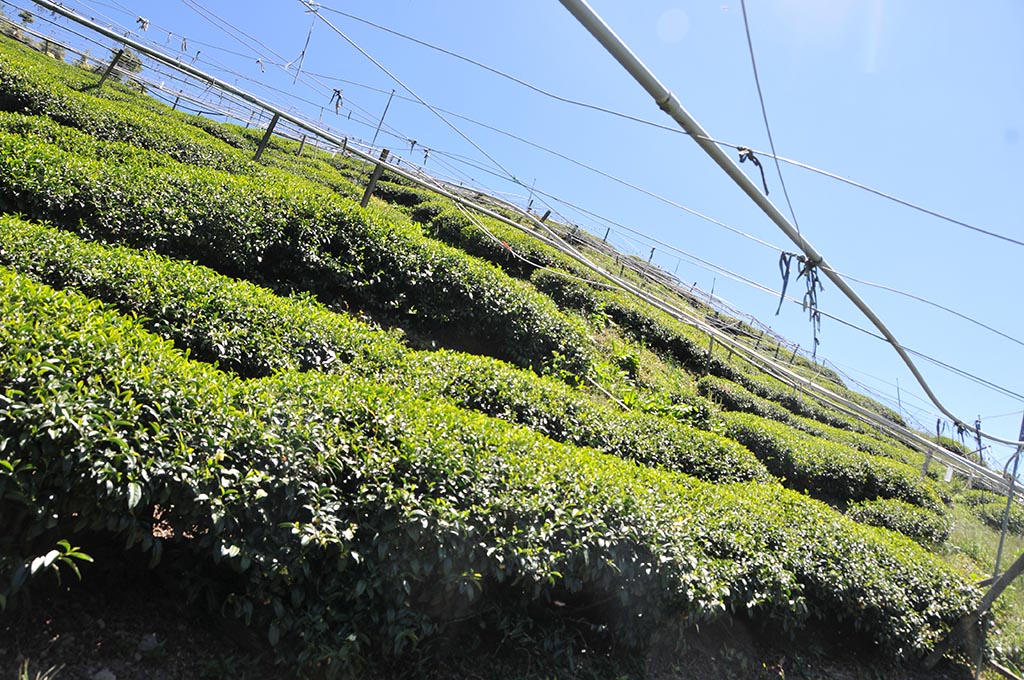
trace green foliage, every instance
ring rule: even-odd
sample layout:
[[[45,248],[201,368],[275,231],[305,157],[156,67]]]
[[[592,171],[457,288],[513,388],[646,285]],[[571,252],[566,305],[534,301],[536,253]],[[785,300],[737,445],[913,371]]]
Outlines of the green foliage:
[[[299,289],[311,291],[329,303],[367,309],[437,333],[472,339],[475,346],[518,364],[541,369],[555,365],[576,374],[587,373],[591,353],[584,331],[526,283],[509,279],[494,268],[422,236],[414,226],[387,210],[363,210],[353,202],[308,182],[231,174],[213,169],[170,163],[162,167],[124,157],[118,166],[100,162],[30,137],[0,132],[0,208],[67,225],[85,234],[196,261],[230,275],[259,280],[276,280]]]
[[[657,465],[719,482],[767,478],[764,467],[744,448],[718,435],[699,431],[676,418],[668,420],[641,413],[624,414],[598,404],[560,382],[539,377],[491,359],[447,352],[409,352],[393,337],[345,315],[333,313],[309,299],[284,299],[251,284],[231,280],[198,266],[131,249],[87,243],[73,235],[11,217],[0,217],[0,262],[50,285],[73,287],[140,317],[148,328],[190,352],[191,356],[247,377],[259,377],[283,370],[339,371],[352,362],[354,373],[410,388],[420,394],[447,398],[460,406],[525,425],[556,440],[589,446],[650,465]]]
[[[429,233],[439,239],[471,254],[485,259],[499,266],[510,275],[522,279],[529,279],[538,267],[552,267],[579,277],[589,278],[593,275],[579,266],[575,261],[531,235],[492,218],[475,215],[476,224],[450,201],[446,199],[436,199],[417,206],[412,213],[413,218],[428,225]]]
[[[751,413],[766,418],[784,423],[792,423],[794,417],[792,413],[773,402],[753,394],[741,386],[729,380],[708,375],[701,378],[697,383],[700,394],[727,410]]]
[[[8,479],[0,503],[5,528],[0,587],[9,591],[8,570],[55,533],[104,532],[159,559],[167,542],[189,567],[178,579],[263,631],[282,659],[297,659],[307,673],[353,672],[374,659],[400,659],[414,647],[429,658],[442,636],[471,649],[493,634],[516,646],[543,637],[553,649],[570,649],[579,635],[606,636],[625,648],[640,646],[667,617],[699,622],[729,610],[792,629],[817,620],[831,621],[874,642],[882,654],[918,655],[975,602],[976,592],[951,570],[912,543],[859,527],[820,504],[771,484],[709,485],[683,476],[647,469],[586,449],[559,445],[523,429],[355,378],[308,373],[244,382],[187,359],[128,320],[72,294],[58,293],[0,269],[0,455],[18,472]]]
[[[582,274],[575,263],[520,231],[484,220],[492,240],[445,201],[387,175],[377,193],[403,206],[355,205],[368,166],[275,138],[259,164],[250,159],[261,132],[189,117],[115,84],[96,90],[97,75],[0,43],[0,109],[31,114],[0,113],[0,211],[16,211],[122,247],[103,246],[9,216],[0,218],[0,260],[64,290],[59,292],[0,267],[0,606],[17,606],[37,574],[73,572],[111,544],[146,555],[168,583],[261,631],[279,659],[309,676],[359,675],[370,663],[431,665],[454,652],[483,655],[499,646],[569,658],[580,647],[641,651],[665,623],[702,624],[728,613],[788,632],[824,623],[895,658],[919,655],[976,603],[978,594],[960,575],[908,538],[851,521],[820,502],[771,482],[765,466],[795,489],[835,502],[888,499],[855,505],[850,515],[921,536],[939,499],[908,467],[853,450],[904,456],[849,420],[731,358],[691,326],[629,298],[535,266]],[[584,319],[618,338],[618,331],[705,378],[701,388],[727,406],[783,419],[805,433],[740,412],[724,415],[728,438],[709,432],[710,402],[656,394],[641,385],[648,368],[639,350],[615,350],[597,363]],[[593,370],[614,372],[625,412],[566,384],[481,356],[408,350],[399,338],[332,310],[356,309],[406,329],[420,342],[464,346],[578,383]],[[282,298],[257,285],[316,294]],[[795,370],[821,372],[800,359]]]
[[[184,114],[163,116],[139,115],[131,110],[131,105],[149,98],[106,87],[98,91],[92,89],[98,81],[98,76],[89,72],[64,67],[22,49],[7,45],[0,55],[0,109],[32,115],[45,115],[61,124],[76,128],[104,140],[124,142],[145,149],[166,153],[176,160],[234,171],[243,170],[249,162],[234,150],[181,120]]]
[[[0,220],[0,262],[55,287],[73,287],[115,306],[124,313],[138,315],[149,329],[190,352],[191,356],[247,377],[262,377],[281,370],[332,370],[332,366],[368,360],[376,364],[394,363],[404,350],[396,334],[383,332],[346,315],[334,313],[307,297],[282,298],[248,282],[230,279],[198,265],[166,258],[151,252],[86,242],[72,234],[4,215]]]
[[[738,363],[738,369],[730,379],[742,386],[755,395],[773,402],[777,403],[795,415],[812,419],[829,426],[841,429],[859,430],[864,427],[852,418],[824,406],[795,388],[784,383],[778,379],[746,364]]]
[[[697,373],[710,373],[727,377],[734,375],[733,369],[713,352],[709,357],[707,336],[689,326],[620,293],[594,288],[556,272],[545,270],[537,270],[530,279],[538,289],[552,297],[560,306],[578,311],[586,315],[601,313],[607,315],[625,334],[655,351],[673,359],[689,371]]]
[[[783,480],[786,486],[825,500],[873,500],[877,498],[894,498],[932,510],[939,510],[942,504],[936,492],[920,480],[917,471],[902,463],[860,452],[843,445],[807,436],[785,425],[749,413],[723,413],[727,435],[752,450],[772,473]]]
[[[1006,497],[995,493],[981,490],[967,491],[958,499],[968,505],[973,513],[987,525],[1000,532],[1006,512]],[[1007,521],[1007,531],[1017,535],[1024,536],[1024,510],[1019,503],[1012,503]]]
[[[885,498],[863,501],[851,505],[847,510],[847,516],[860,523],[881,527],[902,533],[925,545],[933,545],[943,543],[948,539],[952,527],[950,519],[935,512],[895,499]]]

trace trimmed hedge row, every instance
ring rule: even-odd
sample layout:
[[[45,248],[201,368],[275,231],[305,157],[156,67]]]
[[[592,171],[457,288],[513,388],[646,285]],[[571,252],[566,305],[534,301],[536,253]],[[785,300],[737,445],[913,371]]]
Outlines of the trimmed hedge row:
[[[925,545],[934,545],[943,543],[948,539],[953,525],[949,518],[929,510],[895,499],[885,498],[863,501],[851,505],[847,510],[846,515],[855,521],[865,524],[886,528],[903,534]]]
[[[729,411],[737,411],[754,414],[768,419],[792,425],[795,417],[791,412],[774,402],[756,395],[730,380],[708,375],[697,380],[697,387],[700,394]]]
[[[614,292],[597,290],[554,272],[539,270],[531,278],[535,286],[552,297],[560,306],[590,314],[599,313],[606,314],[628,334],[653,350],[674,359],[691,372],[708,374],[732,382],[755,397],[775,403],[796,416],[805,416],[834,427],[858,430],[863,427],[853,420],[826,408],[796,390],[742,362],[729,362],[724,351],[716,344],[709,355],[707,336],[693,328],[641,303]],[[746,407],[759,409],[774,418],[783,419],[784,415],[761,400],[756,402],[748,398],[745,402]],[[729,388],[735,398],[741,398],[738,389]],[[719,382],[719,392],[725,385]],[[722,392],[719,398],[728,399]]]
[[[261,132],[211,122],[201,117],[176,112],[146,96],[112,87],[88,93],[96,78],[95,74],[67,67],[16,45],[6,45],[0,60],[0,96],[9,106],[54,116],[63,123],[77,127],[105,140],[125,140],[144,148],[157,150],[183,161],[250,174],[265,174],[269,171],[249,161],[248,147],[256,142]],[[278,176],[278,169],[301,176],[347,196],[354,197],[362,193],[338,172],[334,163],[319,160],[295,158],[288,143],[286,152],[268,151],[267,162],[275,168],[271,176]],[[502,230],[503,238],[536,261],[580,274],[575,263],[530,238],[499,225],[492,226]],[[515,270],[523,262],[510,256],[507,250],[495,251],[493,242],[482,237],[475,228],[454,239],[469,249],[484,248],[477,254],[500,263],[516,276],[529,273]],[[828,412],[795,395],[759,391],[762,397],[774,398],[781,394],[793,411],[839,427],[850,426],[833,420]],[[450,224],[459,232],[466,221],[462,214],[448,209],[439,224]],[[711,372],[733,379],[740,379],[724,363],[712,361]],[[429,214],[436,217],[446,202],[434,200],[427,204],[439,204]],[[694,348],[682,344],[686,356],[695,357]],[[414,203],[430,196],[424,194],[416,196]],[[747,385],[757,392],[759,386]],[[155,111],[162,115],[144,115]]]
[[[146,327],[189,351],[192,357],[251,378],[289,369],[336,372],[348,367],[360,375],[406,387],[423,396],[438,395],[464,407],[527,426],[558,441],[589,446],[649,465],[657,465],[715,481],[768,480],[768,473],[750,452],[725,437],[696,429],[678,421],[640,413],[622,413],[594,402],[560,382],[516,369],[492,359],[447,352],[411,352],[402,347],[398,338],[341,314],[331,312],[309,299],[282,298],[251,284],[233,281],[202,267],[127,248],[88,243],[71,234],[9,216],[0,217],[0,262],[54,287],[72,287],[141,317]]]
[[[432,332],[475,341],[475,346],[522,366],[561,368],[582,375],[589,369],[591,350],[584,329],[527,284],[511,279],[492,267],[424,237],[416,227],[390,210],[360,209],[356,203],[306,182],[249,177],[189,166],[148,167],[128,160],[114,166],[73,154],[36,139],[0,132],[0,210],[18,212],[73,228],[84,234],[201,262],[226,274],[256,280],[268,279],[313,292],[330,303],[345,302]]]
[[[710,359],[707,352],[708,344],[706,335],[651,308],[636,300],[610,291],[597,290],[559,273],[546,270],[538,270],[530,277],[533,284],[563,308],[575,310],[587,315],[598,313],[606,315],[623,330],[625,334],[656,352],[671,358],[693,373],[709,373],[730,377],[735,374],[733,368],[712,352]]]
[[[478,220],[484,223],[491,235],[485,233],[447,199],[437,198],[417,206],[412,212],[412,218],[427,225],[428,233],[444,242],[459,248],[473,255],[486,259],[499,266],[510,275],[522,279],[529,279],[539,266],[553,268],[568,272],[577,277],[591,278],[593,274],[582,269],[575,261],[525,233],[487,217],[477,216]]]
[[[1006,512],[1006,496],[993,492],[981,489],[973,489],[962,492],[956,499],[968,507],[975,515],[993,529],[1001,530],[1003,519]],[[1007,531],[1024,536],[1024,510],[1019,503],[1012,503],[1007,524]]]
[[[750,414],[735,412],[722,413],[726,435],[749,448],[787,487],[805,491],[814,497],[834,501],[855,501],[894,498],[935,511],[942,508],[939,496],[931,487],[920,480],[917,471],[902,463],[860,452],[843,445],[807,436],[785,425]]]
[[[0,269],[0,458],[0,506],[5,522],[0,587],[10,594],[14,575],[61,537],[80,539],[88,528],[157,556],[168,549],[190,556],[191,570],[175,576],[265,632],[283,660],[296,660],[307,673],[355,672],[368,661],[405,658],[411,649],[429,663],[443,635],[454,649],[478,650],[488,636],[514,644],[544,638],[549,649],[569,648],[583,636],[607,635],[619,647],[640,648],[666,620],[707,621],[728,610],[791,629],[813,621],[827,622],[876,643],[879,652],[899,657],[920,654],[975,603],[979,594],[948,566],[910,541],[860,526],[802,495],[759,483],[718,486],[629,464],[613,457],[556,444],[529,431],[358,380],[307,372],[245,382],[190,361],[134,324],[77,295],[59,293]]]
[[[0,61],[0,94],[4,109],[47,116],[104,141],[121,141],[136,148],[156,151],[181,162],[246,174],[262,175],[272,168],[308,179],[349,197],[361,196],[361,190],[329,163],[308,153],[303,159],[296,159],[292,143],[273,137],[259,165],[252,161],[252,155],[264,131],[211,121],[203,116],[182,113],[139,93],[123,91],[117,87],[92,90],[98,76],[63,67],[50,60],[40,60],[37,54],[4,47]]]
[[[919,452],[869,434],[833,427],[816,420],[796,415],[774,402],[758,396],[734,382],[713,376],[703,376],[697,383],[700,394],[710,399],[727,410],[746,412],[783,423],[803,432],[871,454],[888,458],[913,466],[922,466],[924,458]]]
[[[777,403],[795,415],[811,419],[835,428],[858,431],[862,431],[866,427],[857,420],[822,405],[799,390],[774,377],[746,364],[738,364],[739,369],[731,379],[755,395],[773,402]]]
[[[57,63],[5,39],[0,54],[0,110],[47,116],[64,125],[68,125],[105,140],[125,142],[134,146],[167,154],[176,160],[231,171],[245,171],[251,162],[231,147],[182,120],[187,115],[167,109],[165,114],[156,117],[148,110],[143,116],[138,109],[152,108],[152,99],[137,93],[123,93],[115,85],[92,94],[86,93],[99,81],[96,74]],[[135,116],[126,111],[125,106],[135,107]]]
[[[0,263],[55,288],[74,288],[117,307],[122,313],[136,315],[148,329],[189,352],[191,357],[250,378],[265,376],[283,370],[328,369],[353,362],[395,363],[406,351],[397,332],[385,332],[344,314],[336,314],[308,297],[283,298],[248,282],[230,279],[200,265],[169,259],[153,252],[89,242],[53,227],[30,223],[8,214],[0,217]]]

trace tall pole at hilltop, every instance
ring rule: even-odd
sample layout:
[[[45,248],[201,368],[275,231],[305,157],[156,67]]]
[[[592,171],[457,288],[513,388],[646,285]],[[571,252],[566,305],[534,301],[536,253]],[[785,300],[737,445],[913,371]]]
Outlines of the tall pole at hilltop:
[[[380,131],[391,102],[395,94],[395,90],[393,89],[390,95],[379,122],[372,140],[371,143],[371,147],[374,146],[378,135]]]

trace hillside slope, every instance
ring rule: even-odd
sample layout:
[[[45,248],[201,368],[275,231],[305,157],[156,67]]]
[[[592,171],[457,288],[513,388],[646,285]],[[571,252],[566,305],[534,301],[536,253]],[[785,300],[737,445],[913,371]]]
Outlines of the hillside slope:
[[[524,674],[643,673],[652,655],[668,670],[721,630],[741,629],[764,649],[796,659],[812,637],[840,656],[856,653],[903,674],[979,599],[970,564],[948,558],[960,490],[919,472],[924,456],[878,430],[790,388],[708,342],[707,335],[641,302],[597,285],[587,271],[527,234],[457,209],[446,199],[387,175],[369,208],[357,204],[369,168],[352,159],[275,140],[258,164],[251,160],[260,133],[176,112],[124,87],[95,88],[95,74],[62,64],[4,39],[0,46],[0,521],[0,601],[5,617],[33,615],[32,592],[52,603],[118,578],[156,584],[164,597],[188,599],[189,608],[239,621],[245,637],[270,648],[270,659],[300,677],[421,674],[449,665],[487,674],[510,659],[529,659]],[[897,423],[898,417],[801,357],[795,366]],[[719,664],[729,655],[716,645],[707,656]],[[734,665],[738,677],[751,675],[746,657]],[[678,305],[700,304],[665,289]]]

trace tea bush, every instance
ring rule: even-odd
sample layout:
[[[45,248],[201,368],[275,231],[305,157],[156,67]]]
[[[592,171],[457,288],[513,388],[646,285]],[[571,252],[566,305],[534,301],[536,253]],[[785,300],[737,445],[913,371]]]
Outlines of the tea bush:
[[[723,437],[678,422],[641,413],[621,413],[598,404],[560,382],[514,368],[492,359],[447,352],[412,352],[401,346],[398,339],[308,300],[282,298],[249,283],[230,280],[200,266],[126,248],[83,242],[77,236],[8,216],[0,218],[0,261],[49,285],[73,287],[140,317],[148,328],[191,352],[191,356],[247,377],[257,377],[288,369],[337,371],[354,362],[354,373],[409,388],[420,394],[447,398],[457,405],[525,425],[558,441],[586,445],[649,465],[658,465],[715,481],[767,479],[765,468],[746,449]]]
[[[920,480],[918,471],[892,460],[863,453],[839,444],[807,436],[787,426],[752,414],[728,412],[723,414],[726,435],[747,447],[787,486],[825,500],[873,500],[877,498],[894,498],[935,511],[941,508],[939,496],[930,486]]]
[[[585,331],[527,284],[508,278],[493,267],[423,237],[413,225],[387,210],[363,210],[353,202],[309,183],[235,175],[192,166],[149,167],[126,160],[114,166],[85,158],[30,137],[0,133],[0,209],[62,224],[91,237],[100,237],[186,259],[194,259],[225,274],[257,280],[273,279],[314,293],[332,303],[346,303],[437,332],[455,328],[501,358],[539,369],[554,366],[579,374],[587,373],[591,352]]]
[[[847,509],[846,515],[859,523],[882,527],[904,534],[925,545],[933,545],[943,543],[949,537],[952,527],[950,519],[937,513],[896,499],[887,498],[857,502]]]
[[[793,414],[776,403],[755,395],[736,383],[725,379],[709,375],[699,379],[697,383],[698,389],[701,395],[712,400],[726,410],[750,413],[781,422],[791,424],[794,419]]]
[[[523,429],[351,377],[288,373],[257,381],[241,381],[189,360],[136,325],[75,294],[59,293],[0,269],[0,456],[0,510],[5,522],[0,588],[13,596],[12,576],[58,536],[76,540],[86,528],[139,547],[157,560],[163,550],[192,555],[180,585],[207,592],[216,605],[262,629],[282,660],[296,660],[307,674],[352,672],[379,659],[402,659],[412,650],[429,660],[446,633],[471,650],[490,634],[519,645],[543,634],[554,648],[570,648],[581,639],[612,638],[618,648],[641,648],[659,624],[671,618],[702,622],[729,611],[793,630],[812,622],[827,622],[873,643],[881,653],[898,657],[920,654],[977,601],[978,593],[938,559],[907,540],[853,524],[826,506],[771,484],[709,485],[680,475],[642,468],[593,450],[559,445]]]

